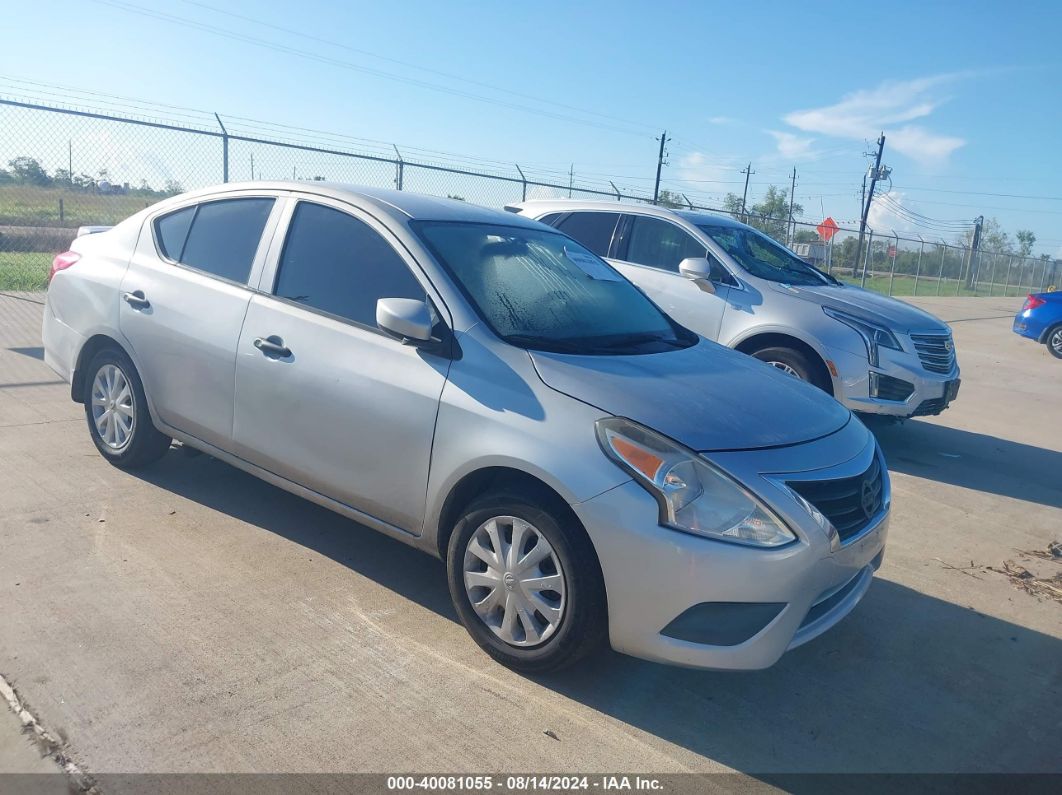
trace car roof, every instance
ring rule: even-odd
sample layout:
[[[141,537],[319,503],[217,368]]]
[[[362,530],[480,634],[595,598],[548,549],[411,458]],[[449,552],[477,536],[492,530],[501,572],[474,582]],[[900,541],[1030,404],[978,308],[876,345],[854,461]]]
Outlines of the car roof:
[[[506,208],[514,211],[533,210],[541,213],[552,212],[569,212],[579,210],[633,213],[663,218],[673,218],[677,216],[693,224],[710,222],[714,225],[723,226],[745,227],[746,225],[724,214],[698,210],[688,210],[674,209],[646,204],[636,204],[605,200],[559,199],[537,199],[506,205]]]
[[[186,193],[174,198],[184,201],[191,199],[207,199],[213,196],[242,191],[294,191],[349,202],[402,223],[412,220],[457,221],[480,223],[493,223],[534,228],[541,228],[537,222],[524,217],[454,199],[447,199],[411,192],[342,183],[318,181],[280,180],[228,183]]]

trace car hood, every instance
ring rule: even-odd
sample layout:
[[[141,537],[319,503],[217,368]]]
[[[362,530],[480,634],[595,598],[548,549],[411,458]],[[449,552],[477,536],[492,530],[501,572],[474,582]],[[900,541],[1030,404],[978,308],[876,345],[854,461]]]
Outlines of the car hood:
[[[935,316],[902,301],[854,286],[787,286],[773,283],[773,288],[780,292],[842,311],[880,324],[884,322],[892,329],[900,331],[948,331],[947,325]]]
[[[698,344],[686,349],[639,355],[593,356],[528,351],[542,381],[552,388],[613,415],[625,417],[657,431],[698,452],[753,449],[797,444],[832,434],[850,422],[850,412],[820,390],[745,355],[703,339]]]

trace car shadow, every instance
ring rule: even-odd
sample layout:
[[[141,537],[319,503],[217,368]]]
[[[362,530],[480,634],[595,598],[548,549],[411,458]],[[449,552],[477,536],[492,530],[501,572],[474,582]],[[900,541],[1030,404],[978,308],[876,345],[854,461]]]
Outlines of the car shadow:
[[[879,577],[854,613],[824,636],[785,655],[774,667],[760,672],[728,673],[687,670],[650,663],[602,650],[575,668],[530,679],[617,722],[619,731],[638,730],[693,754],[772,782],[771,773],[905,771],[910,772],[1061,771],[1055,740],[1062,687],[1062,640],[926,594]],[[441,562],[206,456],[189,457],[173,451],[155,466],[136,473],[151,483],[321,553],[444,618],[456,622]],[[1015,590],[1015,599],[1029,598]]]
[[[13,347],[6,349],[12,352],[36,359],[43,362],[44,360],[44,347]]]
[[[864,421],[877,438],[883,450],[890,470],[931,480],[1062,509],[1062,452],[1011,441],[988,435],[915,420],[896,423],[874,417],[864,417]]]

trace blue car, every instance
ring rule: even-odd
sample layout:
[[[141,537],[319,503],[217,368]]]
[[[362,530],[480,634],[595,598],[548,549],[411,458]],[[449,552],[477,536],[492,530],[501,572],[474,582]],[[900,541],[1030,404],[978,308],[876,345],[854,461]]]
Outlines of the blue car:
[[[1046,345],[1050,353],[1056,357],[1062,359],[1062,291],[1029,294],[1020,311],[1014,318],[1013,331],[1022,336]]]

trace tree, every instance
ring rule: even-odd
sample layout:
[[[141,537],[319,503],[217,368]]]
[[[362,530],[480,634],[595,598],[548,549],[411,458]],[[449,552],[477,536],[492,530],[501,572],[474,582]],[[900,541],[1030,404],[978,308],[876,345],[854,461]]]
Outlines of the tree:
[[[679,193],[663,189],[659,193],[657,203],[660,206],[673,209],[679,209],[688,208],[689,204],[685,201]]]
[[[786,237],[790,210],[787,191],[771,185],[760,202],[752,205],[749,209],[751,215],[750,224],[777,240],[784,241]],[[792,209],[793,216],[796,217],[803,213],[803,206],[794,202]]]
[[[821,238],[816,232],[809,229],[798,229],[795,233],[793,240],[796,243],[806,243],[821,242]]]
[[[727,193],[722,202],[722,209],[734,216],[739,216],[742,211],[742,198],[736,194],[732,193]]]
[[[1018,242],[1019,250],[1019,254],[1023,257],[1028,257],[1031,253],[1036,241],[1035,233],[1030,230],[1023,230],[1016,231],[1015,236]]]
[[[180,182],[173,179],[167,179],[162,190],[162,194],[169,196],[175,195],[184,192],[184,188]]]
[[[38,160],[27,156],[19,156],[9,161],[9,166],[15,181],[30,185],[45,186],[51,184],[51,179]]]

